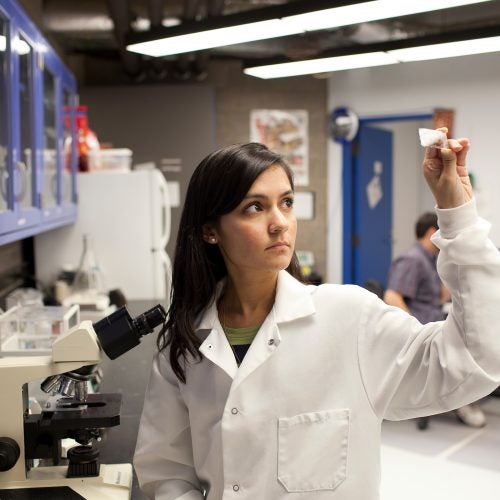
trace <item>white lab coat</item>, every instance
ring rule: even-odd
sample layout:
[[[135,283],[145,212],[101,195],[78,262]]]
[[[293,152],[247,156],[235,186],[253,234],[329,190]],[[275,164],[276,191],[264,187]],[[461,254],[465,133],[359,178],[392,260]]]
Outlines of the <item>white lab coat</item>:
[[[205,312],[199,325],[203,361],[187,366],[187,384],[179,383],[170,368],[166,351],[155,358],[142,417],[134,463],[143,490],[152,498],[164,500],[236,499],[255,500],[309,500],[377,500],[380,476],[380,432],[382,419],[404,419],[446,411],[476,400],[492,392],[500,383],[500,254],[487,237],[490,224],[477,217],[473,201],[459,208],[438,211],[440,228],[433,240],[441,249],[437,268],[453,296],[453,307],[446,321],[423,325],[400,309],[387,306],[372,293],[352,285],[303,286],[285,271],[280,272],[275,303],[239,368],[218,320],[215,300]]]

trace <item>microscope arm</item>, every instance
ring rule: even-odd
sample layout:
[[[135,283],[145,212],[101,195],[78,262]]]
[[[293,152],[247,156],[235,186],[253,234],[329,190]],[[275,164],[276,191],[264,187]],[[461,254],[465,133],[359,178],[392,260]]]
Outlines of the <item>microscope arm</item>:
[[[55,363],[66,362],[83,361],[82,366],[99,363],[101,359],[99,343],[91,321],[82,321],[79,325],[68,332],[58,337],[54,342],[52,346],[52,359]]]

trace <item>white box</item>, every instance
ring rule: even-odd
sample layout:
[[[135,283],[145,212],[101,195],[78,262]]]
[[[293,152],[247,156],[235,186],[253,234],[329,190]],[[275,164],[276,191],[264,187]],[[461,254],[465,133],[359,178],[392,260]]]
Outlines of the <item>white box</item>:
[[[130,171],[132,163],[132,150],[125,148],[118,149],[111,149],[91,150],[88,154],[88,161],[89,171],[112,171],[123,172]]]

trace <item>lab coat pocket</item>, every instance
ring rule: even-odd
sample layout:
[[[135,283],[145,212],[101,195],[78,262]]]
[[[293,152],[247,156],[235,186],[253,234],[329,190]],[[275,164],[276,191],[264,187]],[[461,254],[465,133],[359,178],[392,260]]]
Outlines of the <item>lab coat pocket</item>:
[[[345,480],[347,472],[347,462],[349,423],[349,409],[335,409],[302,414],[287,418],[279,418],[278,425],[278,479],[288,492],[299,492],[323,490],[334,490]]]

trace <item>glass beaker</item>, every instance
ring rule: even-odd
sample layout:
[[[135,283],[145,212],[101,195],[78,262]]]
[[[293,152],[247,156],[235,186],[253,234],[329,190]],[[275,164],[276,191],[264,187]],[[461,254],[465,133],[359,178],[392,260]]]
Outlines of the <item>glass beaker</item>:
[[[77,270],[73,284],[73,292],[91,294],[106,293],[105,282],[101,267],[100,267],[93,248],[92,238],[90,234],[83,234],[83,249],[78,270]]]

